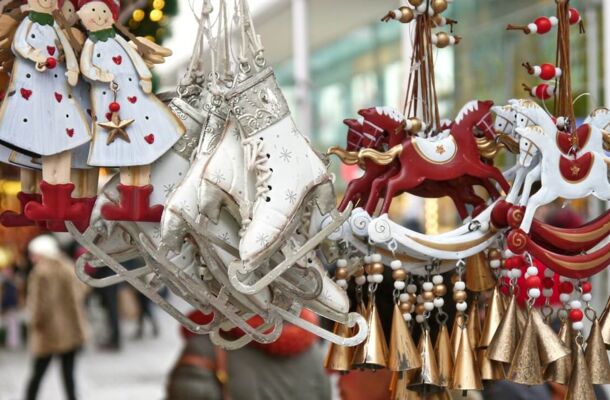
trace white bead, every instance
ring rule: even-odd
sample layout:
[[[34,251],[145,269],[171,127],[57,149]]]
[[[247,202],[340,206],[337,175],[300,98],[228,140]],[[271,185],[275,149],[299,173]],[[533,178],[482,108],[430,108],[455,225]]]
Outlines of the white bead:
[[[343,259],[339,259],[338,261],[337,259],[337,267],[340,268],[344,268],[348,266],[347,260]]]
[[[373,282],[376,283],[382,283],[384,278],[382,274],[373,274]]]
[[[432,282],[424,282],[422,286],[423,290],[428,292],[433,290],[434,286]]]
[[[546,268],[544,271],[544,276],[547,277],[552,278],[554,275],[555,274],[554,271],[549,268]]]
[[[402,17],[402,10],[398,9],[396,10],[394,10],[390,13],[392,13],[394,19],[398,19]]]
[[[551,23],[552,26],[556,26],[558,23],[558,18],[556,16],[552,16],[550,17],[549,18],[549,19]]]
[[[399,290],[403,290],[404,289],[406,285],[404,281],[394,281],[394,285],[395,289]]]
[[[402,314],[404,319],[406,322],[410,322],[412,319],[412,315],[409,313],[406,313]]]
[[[584,327],[583,323],[582,321],[572,322],[572,328],[577,331],[582,331]]]
[[[348,284],[346,280],[344,279],[340,279],[336,281],[336,284],[340,287],[344,289],[346,289],[348,286]]]
[[[510,270],[502,269],[500,273],[502,277],[509,277],[510,274],[509,271]]]
[[[397,270],[402,268],[402,262],[399,260],[393,260],[390,265],[392,270]]]
[[[444,280],[442,275],[434,275],[432,278],[432,280],[433,284],[437,285],[442,284]]]
[[[515,256],[515,252],[514,254],[511,250],[507,249],[505,250],[504,251],[504,258],[508,258],[514,256]]]
[[[454,290],[457,291],[462,291],[466,289],[466,286],[464,281],[456,281],[454,285]]]
[[[454,45],[456,42],[456,40],[454,36],[449,36],[449,39],[450,45]]]
[[[521,269],[515,268],[511,270],[510,271],[510,277],[513,279],[517,279],[521,277],[522,273]]]
[[[480,221],[480,224],[479,231],[484,232],[488,232],[490,228],[490,226],[489,222],[485,221]],[[455,38],[453,38],[454,40],[455,42]]]
[[[489,264],[492,269],[495,269],[500,268],[501,264],[501,261],[497,259],[494,259],[490,261]]]
[[[526,280],[531,276],[526,272],[524,276],[524,280],[525,278]]]
[[[566,303],[569,302],[571,297],[570,294],[565,293],[561,293],[563,294],[560,294],[560,300],[562,303]]]
[[[409,294],[405,293],[401,293],[399,297],[400,302],[407,302],[410,297]]]
[[[538,77],[541,73],[541,67],[537,65],[533,67],[533,75]]]
[[[424,307],[426,311],[430,311],[434,310],[435,307],[433,302],[425,302],[424,305]]]
[[[423,303],[423,297],[420,295],[422,294],[418,295],[417,294],[416,299],[417,303],[419,304]]]
[[[355,281],[358,286],[362,286],[366,283],[367,279],[366,276],[362,275],[355,278]]]
[[[581,309],[582,307],[582,303],[578,300],[572,300],[570,303],[570,307],[573,309]]]
[[[442,308],[444,305],[444,299],[441,297],[436,297],[433,302],[435,307],[438,308]]]
[[[370,264],[371,262],[371,257],[372,256],[368,255],[364,257],[364,263],[366,264]]]
[[[424,322],[425,318],[423,315],[417,315],[416,318],[416,322],[421,324],[422,323]]]
[[[407,285],[407,292],[411,294],[413,294],[417,292],[417,286],[414,284],[411,284]]]
[[[556,77],[560,77],[562,74],[562,70],[560,68],[556,68],[555,73]]]
[[[436,35],[432,35],[431,39],[432,43],[432,44],[436,45],[438,41],[438,39]]]
[[[528,24],[527,26],[532,33],[536,33],[538,28],[537,29],[537,25],[533,23]]]
[[[373,277],[373,275],[367,275],[366,280],[368,281],[366,282],[372,283],[374,282]]]
[[[545,289],[547,288],[543,289],[543,296],[546,297],[551,297],[553,293],[553,289]]]
[[[425,13],[428,7],[427,1],[423,1],[417,8],[416,6],[416,11],[420,13]]]
[[[540,297],[541,296],[541,292],[540,289],[536,288],[532,288],[528,290],[528,293],[529,297],[536,299]]]
[[[582,296],[582,300],[586,302],[590,302],[592,299],[592,294],[590,293],[584,293]]]
[[[461,312],[463,312],[467,310],[467,303],[465,302],[458,302],[460,303],[456,303],[456,309]]]
[[[538,275],[539,272],[537,267],[533,266],[531,266],[527,268],[527,274],[530,276],[534,276]]]
[[[382,261],[382,258],[380,254],[376,253],[371,256],[371,261],[374,263],[378,263]]]

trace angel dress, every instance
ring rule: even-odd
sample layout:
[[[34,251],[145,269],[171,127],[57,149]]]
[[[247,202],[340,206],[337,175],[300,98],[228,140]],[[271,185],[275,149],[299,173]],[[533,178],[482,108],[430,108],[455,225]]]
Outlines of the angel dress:
[[[30,12],[29,16],[21,22],[16,32],[12,47],[16,56],[12,73],[8,94],[0,109],[0,143],[20,152],[33,155],[49,156],[73,149],[90,141],[90,131],[85,114],[73,97],[66,75],[67,70],[78,73],[78,62],[64,34],[49,14]],[[54,60],[53,64],[44,69],[37,69],[37,61],[41,59]]]
[[[180,138],[185,131],[183,124],[154,94],[145,92],[140,85],[141,81],[150,83],[152,74],[138,53],[120,36],[112,29],[89,33],[89,37],[85,43],[81,57],[81,72],[91,81],[92,89],[91,99],[96,123],[93,127],[93,140],[89,156],[89,164],[93,166],[116,167],[145,166],[153,163],[169,150]],[[109,105],[114,102],[118,103],[120,107],[119,115],[122,121],[132,121],[120,135],[113,136],[111,131],[99,126],[100,122],[112,120]],[[114,83],[118,86],[116,93],[112,91],[110,82],[104,81],[104,74],[112,74]]]

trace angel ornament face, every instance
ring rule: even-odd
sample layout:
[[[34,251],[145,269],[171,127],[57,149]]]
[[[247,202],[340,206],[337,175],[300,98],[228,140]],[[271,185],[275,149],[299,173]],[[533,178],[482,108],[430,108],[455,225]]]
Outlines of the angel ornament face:
[[[149,201],[153,188],[150,184],[150,165],[171,149],[185,131],[184,127],[177,117],[152,93],[152,75],[142,56],[121,36],[115,31],[114,25],[119,16],[120,6],[119,0],[80,0],[78,15],[89,34],[80,57],[82,73],[91,84],[93,113],[96,121],[93,126],[93,139],[88,161],[91,166],[121,167],[121,184],[117,187],[121,197],[119,205],[107,204],[102,208],[103,218],[110,220],[159,222],[163,208],[161,205],[151,206]]]

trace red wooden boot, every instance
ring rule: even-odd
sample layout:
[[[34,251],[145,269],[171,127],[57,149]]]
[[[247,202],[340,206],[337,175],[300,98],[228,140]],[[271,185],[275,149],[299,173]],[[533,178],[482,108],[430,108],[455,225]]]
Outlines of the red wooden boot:
[[[114,221],[158,222],[160,222],[163,209],[163,205],[158,205],[150,206],[150,195],[154,189],[152,185],[140,186],[132,186],[120,184],[116,187],[120,194],[120,205],[109,204],[105,204],[102,208],[101,212],[104,219]]]
[[[93,197],[89,198],[79,198],[73,199],[73,204],[79,203],[83,205],[85,209],[86,213],[85,219],[78,221],[73,221],[74,224],[79,231],[79,232],[84,233],[87,229],[89,227],[91,214],[95,205],[97,197]],[[46,226],[47,230],[51,232],[68,232],[64,221],[47,221]]]
[[[84,206],[79,203],[75,203],[71,196],[75,187],[73,183],[63,184],[50,184],[43,180],[40,184],[42,195],[42,204],[30,202],[25,208],[25,213],[28,218],[35,221],[80,221],[86,218],[86,211]]]
[[[42,200],[42,196],[39,194],[20,192],[16,195],[20,203],[20,208],[21,212],[19,213],[12,211],[6,211],[0,214],[0,222],[3,226],[8,227],[18,227],[33,226],[37,224],[27,217],[24,212],[26,205],[30,202],[40,203]]]

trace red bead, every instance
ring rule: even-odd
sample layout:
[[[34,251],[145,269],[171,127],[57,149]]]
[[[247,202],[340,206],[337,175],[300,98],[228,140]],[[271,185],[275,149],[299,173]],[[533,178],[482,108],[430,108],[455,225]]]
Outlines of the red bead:
[[[582,292],[585,293],[590,293],[592,290],[592,284],[589,282],[583,282],[581,285]]]
[[[539,98],[537,99],[545,100],[549,99],[552,95],[552,90],[550,90],[550,88],[548,84],[540,84],[535,87],[532,91],[535,97]]]
[[[46,67],[49,69],[54,69],[57,65],[57,61],[55,58],[51,57],[48,57],[46,61]]]
[[[573,284],[570,282],[565,281],[567,282],[562,282],[559,287],[559,292],[562,294],[568,294],[572,293],[573,289]]]
[[[506,259],[505,258],[504,267],[507,269],[512,269],[517,267],[518,266],[517,262],[516,257],[510,257]]]
[[[554,78],[556,73],[556,69],[554,65],[546,63],[541,65],[540,66],[541,69],[540,78],[544,80],[549,80]]]
[[[547,277],[546,276],[543,280],[543,285],[545,289],[552,289],[555,285],[553,278]]]
[[[536,276],[529,276],[526,281],[528,288],[532,289],[533,288],[540,288],[541,286],[541,281],[540,277]]]
[[[119,103],[117,102],[111,102],[109,106],[109,110],[112,112],[119,112],[121,107]]]
[[[534,23],[537,27],[537,33],[540,34],[544,34],[550,31],[552,27],[551,20],[547,17],[538,17],[534,22]]]
[[[584,314],[582,310],[578,309],[573,309],[569,311],[569,317],[572,322],[578,322],[582,320],[584,316]]]
[[[581,18],[579,12],[574,8],[570,8],[569,11],[569,23],[572,25],[579,23]]]

